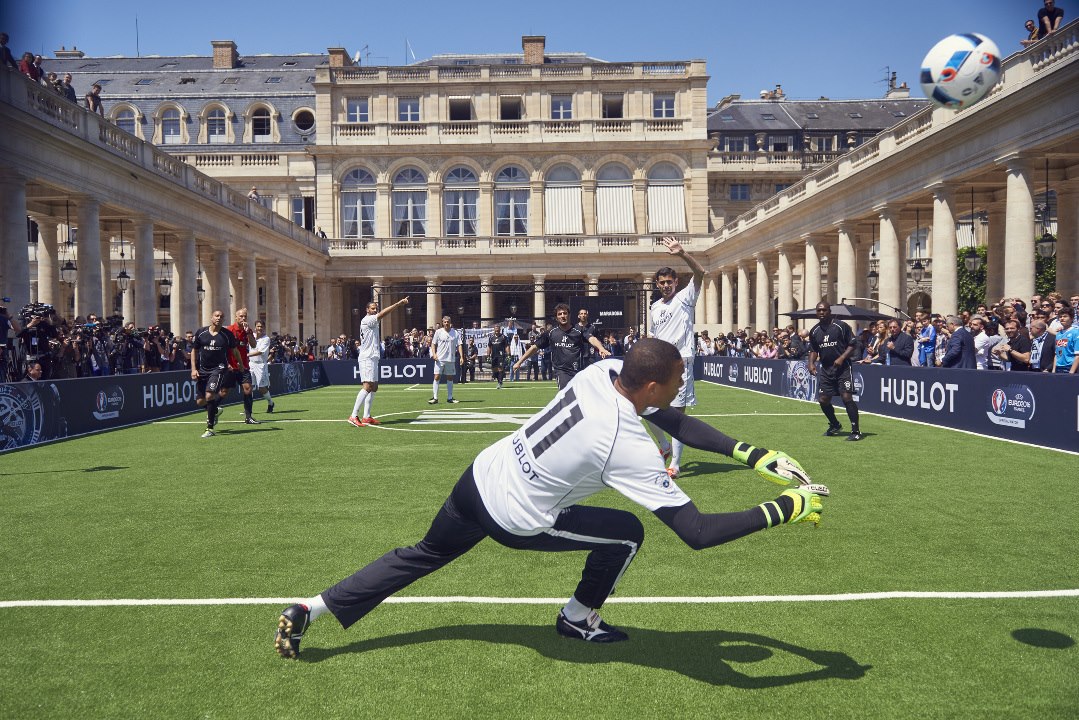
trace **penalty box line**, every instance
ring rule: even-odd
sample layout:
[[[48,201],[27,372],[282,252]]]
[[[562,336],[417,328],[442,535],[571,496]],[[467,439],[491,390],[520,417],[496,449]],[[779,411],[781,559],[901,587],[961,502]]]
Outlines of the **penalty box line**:
[[[620,604],[732,604],[806,602],[853,602],[858,601],[960,599],[981,600],[1004,599],[1037,599],[1079,597],[1079,589],[1006,591],[892,591],[857,593],[791,595],[611,597],[605,602]],[[281,597],[277,598],[188,598],[166,599],[108,599],[12,600],[0,601],[0,608],[175,606],[279,605],[301,602],[307,598]],[[471,604],[502,605],[563,605],[566,598],[532,598],[453,596],[388,597],[383,603],[400,604]]]

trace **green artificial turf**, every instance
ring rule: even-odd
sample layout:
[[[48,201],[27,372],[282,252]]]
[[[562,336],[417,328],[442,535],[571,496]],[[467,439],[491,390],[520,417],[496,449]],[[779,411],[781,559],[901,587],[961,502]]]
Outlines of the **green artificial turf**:
[[[400,594],[424,602],[385,604],[348,631],[324,617],[307,633],[299,662],[282,661],[271,650],[279,604],[110,607],[0,607],[6,645],[0,657],[0,705],[2,717],[446,717],[451,718],[612,717],[1072,717],[1079,713],[1079,597],[680,603],[623,602],[634,598],[762,596],[910,591],[1029,591],[1079,588],[1071,508],[1079,504],[1075,456],[865,415],[862,443],[820,436],[826,423],[815,405],[700,383],[695,413],[736,438],[788,452],[831,489],[821,526],[779,527],[709,551],[693,552],[653,516],[610,491],[591,502],[635,511],[645,524],[646,541],[603,616],[631,634],[630,642],[606,648],[563,640],[553,632],[553,618],[579,578],[583,554],[514,553],[489,541]],[[517,426],[485,415],[529,415],[552,397],[552,384],[456,385],[460,405],[426,406],[430,387],[382,386],[373,407],[384,426],[358,429],[346,424],[356,388],[334,387],[280,398],[261,426],[243,426],[237,406],[227,408],[218,437],[201,440],[202,414],[0,456],[4,509],[0,545],[0,600],[282,598],[311,596],[393,547],[418,541],[460,473],[483,447]],[[679,483],[703,511],[736,511],[774,497],[779,489],[729,459],[687,449]],[[482,604],[439,601],[450,596],[553,599],[543,604]],[[471,421],[444,425],[421,421],[455,416]]]

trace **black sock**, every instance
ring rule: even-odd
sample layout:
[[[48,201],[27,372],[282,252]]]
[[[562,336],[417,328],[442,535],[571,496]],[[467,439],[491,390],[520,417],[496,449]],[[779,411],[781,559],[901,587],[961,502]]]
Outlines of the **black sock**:
[[[834,408],[829,399],[829,401],[820,404],[822,410],[826,417],[829,421],[831,426],[837,426],[840,424],[836,416]]]
[[[246,417],[251,417],[252,412],[253,408],[253,396],[250,394],[243,394],[243,403]]]
[[[206,404],[207,417],[208,419],[207,423],[208,427],[212,428],[216,418],[216,412],[218,403],[215,401],[208,401]]]
[[[844,402],[849,419],[851,420],[852,432],[859,432],[859,428],[858,409],[857,405],[853,399]]]

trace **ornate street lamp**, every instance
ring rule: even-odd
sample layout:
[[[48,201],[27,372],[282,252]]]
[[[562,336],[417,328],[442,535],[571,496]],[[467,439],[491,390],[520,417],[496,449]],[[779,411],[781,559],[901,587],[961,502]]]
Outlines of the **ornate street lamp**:
[[[167,238],[163,233],[162,238],[163,253],[159,287],[160,295],[167,298],[171,295],[172,283],[170,278],[171,274],[171,270],[166,260],[167,250]]]
[[[916,241],[915,252],[915,260],[911,267],[911,277],[915,283],[921,283],[924,278],[924,267],[920,261],[920,208],[916,208],[916,230],[915,237]]]
[[[196,292],[199,303],[202,303],[205,297],[205,290],[203,286],[202,279],[201,258],[200,251],[197,250],[198,266],[197,281]]]
[[[60,279],[62,283],[71,286],[75,286],[77,279],[77,268],[72,259],[66,257],[67,253],[71,252],[74,258],[74,249],[73,230],[70,223],[70,201],[65,201],[66,208],[65,212],[66,216],[67,237],[63,247],[61,249],[61,260],[63,260],[60,270]]]
[[[120,223],[120,254],[122,266],[116,278],[117,284],[121,292],[126,292],[129,286],[130,281],[130,277],[126,270],[126,263],[124,246],[123,225],[123,221],[121,218]]]
[[[1056,251],[1056,237],[1048,231],[1048,226],[1050,215],[1049,192],[1049,181],[1048,158],[1045,158],[1045,200],[1042,217],[1043,234],[1035,243],[1036,250],[1039,256],[1045,259],[1053,257]]]
[[[976,239],[975,222],[976,218],[974,210],[974,189],[972,185],[971,190],[971,244],[964,254],[964,266],[967,271],[972,274],[979,271],[983,262],[975,249]]]

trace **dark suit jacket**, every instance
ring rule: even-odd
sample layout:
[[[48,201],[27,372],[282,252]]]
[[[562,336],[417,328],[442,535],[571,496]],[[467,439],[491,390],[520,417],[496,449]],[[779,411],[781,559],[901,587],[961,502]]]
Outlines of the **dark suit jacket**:
[[[1041,342],[1043,342],[1040,359],[1037,367],[1031,366],[1031,371],[1040,372],[1046,371],[1052,373],[1055,366],[1055,335],[1047,331],[1041,338],[1037,339],[1031,337],[1032,346]]]
[[[945,356],[942,360],[942,367],[968,369],[976,369],[976,355],[973,338],[966,328],[960,327],[952,334],[947,343]]]
[[[894,338],[890,337],[886,338],[879,348],[877,357],[873,361],[880,364],[901,365],[911,365],[911,357],[914,351],[914,345],[912,337],[908,333],[901,332]],[[889,341],[893,342],[895,347],[891,350],[886,349]]]

